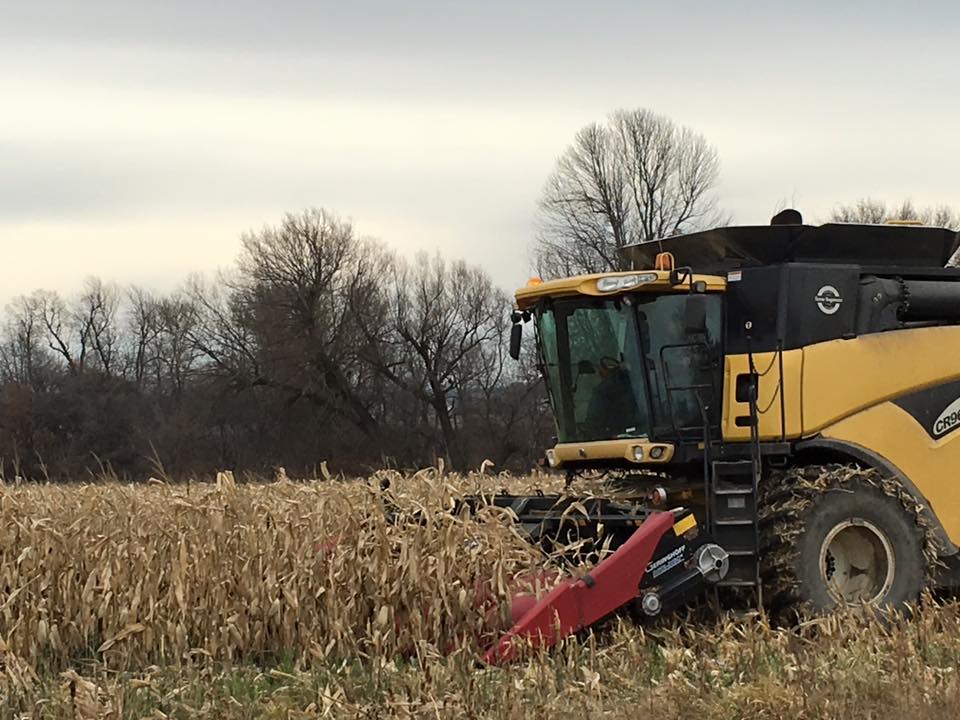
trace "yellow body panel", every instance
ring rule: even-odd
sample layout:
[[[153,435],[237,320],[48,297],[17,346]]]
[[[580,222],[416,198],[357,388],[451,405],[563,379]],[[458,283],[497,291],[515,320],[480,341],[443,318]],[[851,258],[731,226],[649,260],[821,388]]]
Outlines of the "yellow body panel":
[[[935,441],[913,416],[890,400],[960,379],[960,326],[945,326],[899,330],[819,343],[783,353],[787,440],[821,437],[855,444],[886,460],[901,472],[928,502],[951,542],[960,546],[960,431]],[[754,355],[754,364],[759,374],[759,435],[762,440],[780,439],[779,363],[774,352]],[[749,372],[748,356],[728,356],[725,360],[723,434],[725,441],[749,441],[750,428],[736,425],[736,418],[749,416],[748,402],[736,402],[736,376]]]
[[[914,391],[960,378],[960,325],[900,330],[861,336],[850,340],[836,340],[812,345],[803,349],[803,419],[805,435],[813,434],[845,417],[889,399]]]
[[[929,387],[960,379],[960,325],[899,330],[825,342],[783,352],[785,409],[787,439],[810,437],[836,422],[886,400]],[[760,376],[758,385],[759,431],[761,440],[778,440],[781,436],[779,385],[779,365],[776,352],[754,354],[754,364]],[[749,416],[749,403],[736,401],[736,377],[749,372],[749,359],[745,354],[725,357],[722,437],[728,441],[747,441],[750,437],[750,427],[736,425],[736,418]]]
[[[950,540],[960,546],[960,432],[955,432],[935,441],[908,412],[891,402],[883,402],[844,419],[823,429],[822,436],[848,442],[867,448],[886,459],[904,474],[927,500]]]
[[[754,365],[759,376],[758,387],[758,429],[761,440],[779,440],[782,434],[780,391],[780,363],[776,352],[754,354]],[[748,400],[738,401],[736,396],[737,376],[750,373],[749,359],[748,355],[730,355],[725,358],[724,367],[722,433],[725,441],[748,441],[750,437],[750,426],[736,423],[738,418],[749,418],[750,413]],[[786,438],[791,439],[801,437],[803,433],[803,409],[801,401],[801,393],[804,364],[803,350],[798,349],[782,353],[784,400]]]
[[[654,292],[658,293],[673,292],[690,292],[689,279],[678,285],[670,284],[670,272],[647,270],[641,271],[620,272],[583,275],[531,284],[516,291],[515,296],[518,308],[523,309],[532,308],[542,297],[565,297],[579,295],[602,297],[607,295],[612,297],[627,292]],[[650,276],[655,279],[641,283],[627,290],[611,292],[602,292],[597,289],[598,281],[605,278],[625,277],[634,275]],[[692,280],[705,283],[707,292],[720,292],[726,289],[726,279],[722,276],[694,274]]]

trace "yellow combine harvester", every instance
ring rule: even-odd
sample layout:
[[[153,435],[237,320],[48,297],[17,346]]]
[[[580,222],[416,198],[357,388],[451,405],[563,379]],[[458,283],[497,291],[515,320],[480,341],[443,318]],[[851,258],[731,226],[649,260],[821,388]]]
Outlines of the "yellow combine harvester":
[[[550,467],[569,473],[602,471],[616,475],[646,503],[599,502],[578,509],[580,530],[592,522],[618,549],[660,507],[673,508],[673,533],[666,522],[648,539],[652,549],[630,591],[638,608],[653,616],[708,584],[751,589],[767,607],[825,611],[845,602],[897,607],[916,598],[925,586],[956,584],[960,541],[960,270],[944,267],[958,248],[957,233],[929,227],[828,224],[816,227],[799,224],[724,228],[624,248],[632,270],[531,283],[517,292],[510,354],[518,357],[524,323],[535,326],[538,353],[556,421],[557,443],[545,453]],[[497,504],[512,507],[523,527],[538,541],[559,531],[572,506],[566,499],[504,498]],[[547,603],[542,617],[575,617],[587,599],[576,610]],[[532,637],[549,625],[543,621],[519,623],[513,634]],[[580,591],[588,599],[594,578],[587,576]]]

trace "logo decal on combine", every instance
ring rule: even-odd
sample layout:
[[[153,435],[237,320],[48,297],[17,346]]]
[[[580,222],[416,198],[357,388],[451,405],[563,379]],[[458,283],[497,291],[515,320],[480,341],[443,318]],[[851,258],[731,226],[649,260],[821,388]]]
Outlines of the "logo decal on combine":
[[[839,291],[833,285],[825,285],[816,293],[815,300],[820,311],[827,315],[832,315],[838,312],[843,301]]]
[[[683,562],[685,546],[681,545],[663,557],[653,562],[649,563],[646,569],[646,573],[652,573],[652,577],[656,578],[672,569]]]
[[[943,411],[934,424],[933,429],[934,438],[938,438],[960,427],[960,398],[954,401]]]

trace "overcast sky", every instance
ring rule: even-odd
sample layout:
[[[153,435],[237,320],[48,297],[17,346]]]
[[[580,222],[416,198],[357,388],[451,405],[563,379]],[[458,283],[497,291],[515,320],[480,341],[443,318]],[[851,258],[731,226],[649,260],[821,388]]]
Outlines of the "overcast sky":
[[[898,6],[871,3],[605,2],[250,2],[0,1],[0,303],[40,286],[73,293],[87,275],[169,291],[193,271],[209,272],[233,262],[240,232],[278,221],[284,211],[322,205],[352,219],[362,234],[379,237],[406,253],[434,249],[481,264],[507,289],[525,280],[537,196],[555,160],[579,128],[619,107],[647,107],[700,131],[717,147],[722,161],[721,202],[738,223],[766,222],[776,208],[794,204],[813,220],[822,219],[834,203],[863,196],[960,206],[959,5],[945,2]]]

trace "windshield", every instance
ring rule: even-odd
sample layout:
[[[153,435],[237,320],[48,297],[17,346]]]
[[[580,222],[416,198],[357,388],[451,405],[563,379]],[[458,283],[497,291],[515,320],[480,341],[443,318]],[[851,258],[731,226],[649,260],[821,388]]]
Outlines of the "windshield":
[[[556,417],[559,442],[642,437],[673,437],[702,432],[704,405],[711,409],[720,323],[720,297],[698,298],[706,303],[705,328],[688,329],[686,314],[688,294],[645,296],[639,294],[609,299],[580,298],[546,303],[537,316],[546,377]]]

